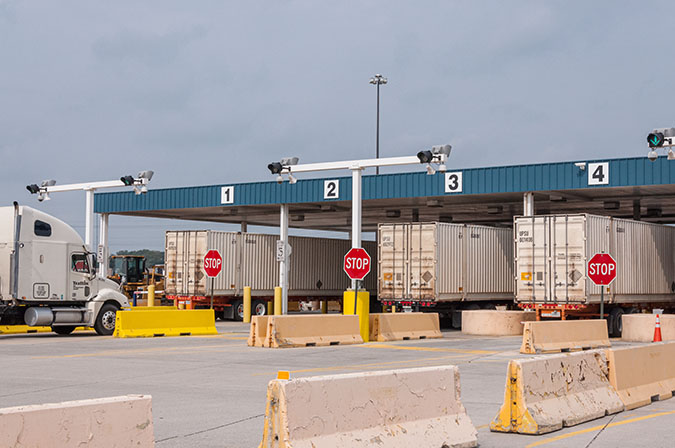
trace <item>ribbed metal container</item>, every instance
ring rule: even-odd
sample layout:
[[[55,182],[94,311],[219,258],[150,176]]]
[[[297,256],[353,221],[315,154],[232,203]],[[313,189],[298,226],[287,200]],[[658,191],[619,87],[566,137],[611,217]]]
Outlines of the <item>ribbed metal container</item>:
[[[166,231],[165,255],[166,273],[165,290],[168,295],[189,296],[206,296],[211,294],[211,283],[203,269],[203,258],[208,250],[217,249],[223,258],[223,271],[213,282],[214,296],[240,296],[244,286],[250,286],[254,296],[270,296],[279,282],[279,264],[276,260],[276,247],[277,235],[213,231]],[[302,237],[289,237],[289,243],[292,248],[289,273],[289,296],[323,297],[328,296],[341,297],[344,290],[350,287],[350,281],[342,269],[344,256],[351,247],[349,240]],[[372,292],[376,289],[376,275],[373,271],[365,279],[364,288]],[[374,242],[363,242],[363,246],[376,263],[376,246]]]
[[[516,302],[525,303],[576,304],[594,304],[600,302],[600,287],[593,284],[586,276],[587,262],[596,253],[609,253],[617,261],[617,279],[605,289],[605,302],[610,303],[631,303],[670,302],[675,301],[675,227],[587,214],[568,215],[551,215],[514,218]]]
[[[513,256],[512,233],[510,229],[471,225],[440,223],[401,223],[397,224],[380,224],[378,228],[378,270],[379,274],[378,295],[379,300],[445,301],[513,299]]]

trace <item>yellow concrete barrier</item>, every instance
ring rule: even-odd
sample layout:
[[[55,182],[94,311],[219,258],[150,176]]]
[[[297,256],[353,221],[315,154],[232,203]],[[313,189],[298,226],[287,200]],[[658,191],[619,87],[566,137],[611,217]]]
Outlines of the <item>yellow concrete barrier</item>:
[[[534,321],[536,318],[536,313],[529,311],[475,310],[462,310],[461,331],[465,334],[487,336],[519,336],[523,335],[524,327],[524,322]]]
[[[0,409],[0,447],[35,447],[68,448],[77,446],[98,447],[154,447],[154,437],[151,396],[125,396],[15,407]]]
[[[249,337],[247,342],[248,346],[263,347],[269,346],[269,343],[267,339],[268,329],[269,316],[252,316],[249,333]]]
[[[288,380],[273,379],[268,386],[266,410],[261,448],[356,448],[389,447],[399,448],[420,447],[477,447],[477,433],[460,400],[459,372],[456,366],[430,367],[300,378]]]
[[[655,325],[655,314],[624,314],[622,317],[622,340],[634,342],[652,342],[653,340]],[[662,337],[662,341],[675,341],[675,315],[660,314],[660,322]]]
[[[266,332],[261,331],[263,319],[259,319],[255,327],[249,330],[255,334],[249,336],[249,345],[277,348],[357,344],[364,343],[360,334],[358,316],[328,315],[317,314],[313,315],[297,315],[267,316]],[[261,338],[264,342],[260,343]]]
[[[439,313],[375,313],[370,316],[370,340],[382,342],[413,339],[442,338],[443,336],[440,330]]]
[[[526,354],[580,350],[610,346],[606,320],[567,320],[565,321],[541,321],[524,323],[523,338],[520,352]]]
[[[137,310],[123,311],[117,311],[115,330],[113,336],[121,338],[140,337],[177,336],[198,335],[213,335],[217,334],[214,311],[209,309],[201,310],[166,310],[158,308],[147,308],[141,312]]]
[[[542,356],[520,360],[511,360],[508,366],[504,399],[504,403],[490,426],[490,431],[528,434],[543,434],[623,411],[624,406],[617,393],[607,379],[607,362],[606,355],[602,349],[584,352],[547,356]]]
[[[667,399],[672,397],[675,391],[675,342],[661,343],[644,346],[620,348],[607,350],[609,369],[609,381],[618,393],[627,410],[647,405],[654,401]]]

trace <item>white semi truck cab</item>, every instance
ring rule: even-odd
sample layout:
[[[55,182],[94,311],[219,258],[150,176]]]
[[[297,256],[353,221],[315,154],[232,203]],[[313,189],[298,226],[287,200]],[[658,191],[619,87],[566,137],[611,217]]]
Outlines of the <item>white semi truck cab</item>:
[[[129,306],[128,300],[117,283],[96,275],[96,255],[88,251],[82,239],[75,230],[61,220],[32,208],[18,205],[15,201],[14,206],[0,207],[0,325],[50,326],[57,334],[69,334],[78,326],[93,327],[100,335],[110,335],[114,332],[116,311]]]

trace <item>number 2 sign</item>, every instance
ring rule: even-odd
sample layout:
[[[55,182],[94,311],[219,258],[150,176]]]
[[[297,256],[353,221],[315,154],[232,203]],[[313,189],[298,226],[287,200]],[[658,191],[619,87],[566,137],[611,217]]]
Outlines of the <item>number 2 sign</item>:
[[[339,199],[339,180],[335,179],[336,180],[324,180],[324,199]]]

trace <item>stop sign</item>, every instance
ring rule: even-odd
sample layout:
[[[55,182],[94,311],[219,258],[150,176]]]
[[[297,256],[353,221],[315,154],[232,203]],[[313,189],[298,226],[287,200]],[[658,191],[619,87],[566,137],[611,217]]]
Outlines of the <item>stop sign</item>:
[[[204,257],[204,270],[207,276],[212,278],[218,276],[222,269],[222,258],[220,254],[217,250],[209,250]]]
[[[361,280],[370,272],[371,266],[371,259],[368,253],[362,248],[352,248],[344,257],[344,263],[343,267],[346,274],[353,280]]]
[[[609,285],[616,278],[617,272],[617,268],[616,261],[609,254],[603,253],[598,253],[593,256],[588,263],[588,277],[597,285]]]

